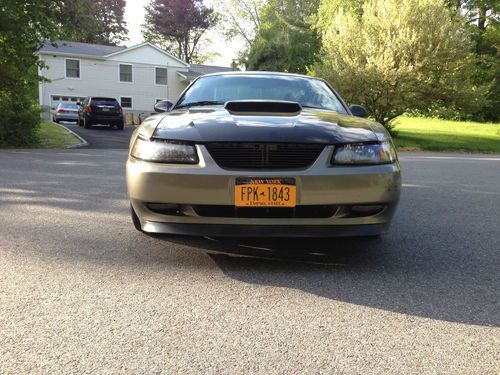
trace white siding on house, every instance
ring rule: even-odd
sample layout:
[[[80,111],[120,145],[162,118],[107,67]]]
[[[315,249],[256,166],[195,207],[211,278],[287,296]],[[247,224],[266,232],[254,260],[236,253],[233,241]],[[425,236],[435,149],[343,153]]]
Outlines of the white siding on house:
[[[133,97],[133,106],[132,110],[136,113],[149,113],[153,111],[153,107],[157,98],[166,98],[175,101],[186,85],[180,82],[176,72],[189,70],[186,65],[148,45],[140,47],[115,54],[105,59],[86,57],[74,57],[80,60],[80,78],[66,78],[65,59],[73,57],[43,53],[39,56],[49,68],[41,71],[42,75],[51,81],[40,84],[40,104],[46,108],[51,105],[51,97],[58,96],[84,97],[89,96],[106,96],[113,97],[118,100],[122,97]],[[120,82],[119,63],[126,64],[132,64],[133,77],[132,82]],[[155,67],[166,67],[168,72],[168,85],[155,85]]]
[[[182,63],[174,58],[168,56],[164,53],[146,44],[138,47],[133,47],[116,53],[109,56],[106,60],[115,61],[125,61],[133,64],[137,63],[141,64],[146,62],[151,65],[176,67],[181,68],[187,68],[186,64]]]

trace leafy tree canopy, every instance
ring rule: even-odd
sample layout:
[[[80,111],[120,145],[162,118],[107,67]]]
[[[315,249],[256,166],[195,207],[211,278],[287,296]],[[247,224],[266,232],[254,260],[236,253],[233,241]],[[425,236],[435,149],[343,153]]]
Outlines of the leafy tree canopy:
[[[456,12],[451,12],[444,3],[433,0],[367,0],[363,6],[361,14],[340,8],[334,12],[330,22],[319,24],[323,37],[323,60],[315,66],[314,73],[329,79],[348,102],[364,104],[376,120],[389,127],[390,121],[406,111],[413,109],[427,110],[435,105],[458,108],[473,114],[484,104],[485,87],[475,85],[470,79],[474,60],[470,52],[470,40],[463,18]]]
[[[249,70],[270,70],[301,73],[305,73],[308,66],[314,62],[321,44],[318,34],[312,27],[316,21],[319,0],[269,0],[262,10],[261,23],[254,41],[248,53],[246,65]]]
[[[200,41],[205,32],[216,25],[218,20],[218,16],[213,9],[205,6],[201,0],[152,0],[150,4],[146,7],[146,22],[144,26],[143,33],[146,40],[161,45],[169,52],[188,63],[197,62],[203,59],[200,50]]]
[[[15,0],[2,0],[0,7],[0,139],[0,145],[22,146],[34,142],[36,138],[36,131],[40,118],[37,104],[37,97],[38,69],[41,64],[34,53],[40,48],[44,40],[56,38],[57,25],[54,20],[57,11],[53,1],[45,0],[22,2]]]
[[[257,31],[261,25],[261,16],[266,0],[216,0],[214,4],[221,17],[220,25],[227,40],[236,40],[241,43],[238,59],[232,63],[236,67],[240,64],[245,64],[247,54],[250,47],[254,42]]]
[[[266,1],[264,0],[218,0],[215,4],[220,12],[222,22],[223,20],[222,26],[228,39],[239,37],[244,41],[247,47],[253,43],[256,33],[261,24],[261,13]]]
[[[447,0],[448,6],[461,12],[467,21],[474,45],[473,50],[476,56],[476,66],[472,74],[473,81],[479,84],[489,85],[486,105],[478,112],[473,115],[474,119],[482,121],[492,121],[496,122],[500,121],[500,60],[499,56],[500,44],[500,2],[497,0]]]
[[[60,26],[60,37],[67,40],[108,45],[115,45],[126,40],[128,31],[124,17],[126,0],[56,0],[58,10],[56,14],[56,20]]]

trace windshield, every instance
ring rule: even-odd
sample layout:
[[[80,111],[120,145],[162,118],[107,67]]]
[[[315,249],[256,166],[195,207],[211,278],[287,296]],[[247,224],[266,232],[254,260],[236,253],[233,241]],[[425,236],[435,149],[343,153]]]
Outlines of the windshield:
[[[297,102],[303,106],[335,111],[346,114],[346,110],[340,101],[325,82],[317,79],[285,75],[250,75],[219,75],[200,78],[189,88],[179,100],[175,108],[184,107],[191,105],[223,104],[228,101],[237,100],[279,100]]]
[[[66,102],[64,103],[60,103],[59,106],[60,108],[69,109],[78,109],[78,107],[76,103],[70,103]]]

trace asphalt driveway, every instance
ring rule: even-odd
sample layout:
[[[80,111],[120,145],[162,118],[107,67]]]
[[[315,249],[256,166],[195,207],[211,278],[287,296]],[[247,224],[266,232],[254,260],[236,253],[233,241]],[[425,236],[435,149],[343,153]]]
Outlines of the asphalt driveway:
[[[87,129],[80,127],[75,123],[69,122],[64,122],[62,124],[86,140],[90,144],[85,148],[98,149],[128,149],[131,135],[135,128],[135,126],[129,125],[125,125],[124,130],[117,130],[116,128],[112,128],[106,125],[94,125],[91,129]]]
[[[422,153],[402,153],[403,185],[401,203],[389,234],[379,240],[345,239],[300,240],[276,239],[252,239],[230,240],[146,235],[134,230],[129,217],[124,180],[125,150],[34,150],[0,151],[0,374],[37,373],[75,373],[332,374],[495,374],[499,373],[500,329],[500,156],[455,155]]]

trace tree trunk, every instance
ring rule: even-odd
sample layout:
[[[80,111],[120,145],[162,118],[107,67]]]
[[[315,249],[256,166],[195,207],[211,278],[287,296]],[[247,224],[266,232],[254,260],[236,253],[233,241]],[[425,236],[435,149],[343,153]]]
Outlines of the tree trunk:
[[[487,9],[486,5],[482,4],[480,5],[478,5],[478,26],[481,31],[487,30],[486,29],[486,23]]]

